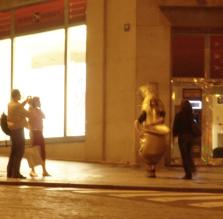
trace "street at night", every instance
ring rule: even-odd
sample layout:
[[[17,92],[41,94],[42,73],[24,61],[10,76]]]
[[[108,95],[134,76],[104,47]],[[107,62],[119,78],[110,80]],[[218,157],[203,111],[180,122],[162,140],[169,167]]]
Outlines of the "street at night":
[[[149,218],[154,219],[169,218],[173,219],[178,218],[188,218],[193,217],[194,219],[201,218],[222,218],[223,202],[223,194],[209,193],[192,193],[172,192],[150,191],[141,190],[137,191],[131,190],[111,190],[89,189],[62,188],[22,186],[2,186],[0,190],[1,209],[0,214],[1,218],[25,218],[29,219],[34,218],[64,218],[87,219],[131,219],[135,218],[144,219]]]

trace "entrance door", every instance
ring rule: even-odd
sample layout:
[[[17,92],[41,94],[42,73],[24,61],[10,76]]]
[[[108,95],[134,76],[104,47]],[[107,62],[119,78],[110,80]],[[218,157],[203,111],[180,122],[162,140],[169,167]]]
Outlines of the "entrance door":
[[[200,82],[174,82],[172,85],[172,109],[171,118],[172,124],[175,115],[179,109],[180,103],[183,98],[187,98],[191,102],[194,114],[194,118],[200,126],[202,132],[202,136],[196,139],[193,149],[193,154],[196,165],[223,165],[223,84],[217,85],[202,81]],[[181,158],[178,146],[177,139],[172,138],[171,143],[171,150],[170,154],[171,158],[171,165],[181,165]]]

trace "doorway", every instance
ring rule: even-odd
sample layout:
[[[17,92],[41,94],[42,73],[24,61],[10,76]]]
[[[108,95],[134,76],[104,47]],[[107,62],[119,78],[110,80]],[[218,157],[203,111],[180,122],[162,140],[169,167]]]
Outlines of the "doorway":
[[[180,103],[183,98],[185,98],[189,100],[193,108],[194,118],[200,127],[201,129],[202,135],[196,139],[193,148],[193,155],[196,165],[212,165],[214,166],[219,165],[223,165],[223,83],[208,82],[203,80],[198,81],[196,80],[194,81],[176,81],[172,82],[171,114],[171,121],[173,121],[175,115],[179,109]],[[171,137],[171,144],[170,155],[171,165],[181,165],[181,159],[180,152],[178,146],[177,139]]]

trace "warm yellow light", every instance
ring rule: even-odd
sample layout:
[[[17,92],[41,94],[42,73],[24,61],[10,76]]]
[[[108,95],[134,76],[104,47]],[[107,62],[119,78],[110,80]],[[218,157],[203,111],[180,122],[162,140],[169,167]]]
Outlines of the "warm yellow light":
[[[172,98],[171,96],[172,100],[175,100],[176,96],[175,97],[175,92],[172,92]]]

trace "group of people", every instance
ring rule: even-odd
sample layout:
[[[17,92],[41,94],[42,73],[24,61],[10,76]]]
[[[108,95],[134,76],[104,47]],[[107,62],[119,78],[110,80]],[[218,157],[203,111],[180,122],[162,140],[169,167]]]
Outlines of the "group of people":
[[[50,176],[46,169],[45,162],[46,159],[45,144],[43,133],[43,120],[45,116],[41,109],[40,97],[27,97],[26,101],[20,102],[21,96],[19,89],[14,89],[11,93],[11,100],[8,105],[8,116],[7,120],[9,129],[10,129],[11,148],[7,169],[7,178],[16,178],[23,179],[27,178],[20,173],[20,169],[21,161],[24,155],[25,149],[25,143],[24,128],[30,129],[30,141],[32,146],[39,146],[39,150],[42,160],[41,164],[42,166],[42,176]],[[37,173],[35,171],[35,166],[31,167],[30,176],[33,177],[37,176]],[[24,109],[26,104],[29,104],[29,110]]]
[[[156,166],[161,159],[165,152],[166,145],[165,136],[171,131],[164,125],[165,117],[165,112],[164,107],[162,103],[157,94],[153,92],[149,86],[140,86],[141,95],[143,98],[142,106],[140,115],[136,121],[135,119],[135,127],[139,137],[141,149],[140,147],[139,153],[143,159],[146,164],[149,177],[156,177]],[[182,179],[192,179],[192,173],[196,171],[196,169],[193,161],[192,150],[193,144],[196,136],[193,131],[194,120],[192,107],[189,100],[183,99],[181,103],[180,110],[176,114],[173,123],[172,133],[174,138],[178,138],[178,143],[182,160],[182,162],[185,174]]]
[[[11,91],[11,100],[8,106],[8,126],[10,130],[10,137],[12,145],[7,168],[7,178],[18,178],[23,179],[27,178],[20,173],[20,169],[21,161],[24,155],[25,149],[25,143],[24,128],[30,129],[30,140],[32,146],[39,146],[39,151],[41,156],[42,174],[44,176],[50,176],[46,169],[45,163],[46,159],[45,143],[43,133],[43,120],[45,116],[41,109],[40,97],[29,97],[24,101],[20,103],[21,97],[20,91],[17,88]],[[140,154],[143,158],[148,168],[149,177],[156,177],[156,165],[162,157],[165,151],[165,137],[170,131],[168,127],[164,124],[165,114],[164,106],[162,102],[154,92],[147,86],[141,86],[140,89],[143,99],[141,114],[135,122],[135,127],[139,136],[141,145]],[[180,111],[175,116],[173,123],[173,137],[178,137],[178,143],[181,155],[183,167],[185,172],[184,179],[192,179],[192,174],[195,170],[192,154],[192,148],[194,139],[193,126],[194,123],[192,106],[189,101],[184,99],[181,103]],[[31,168],[30,176],[33,177],[38,176],[33,165]],[[29,110],[25,109],[25,104],[29,104]]]

